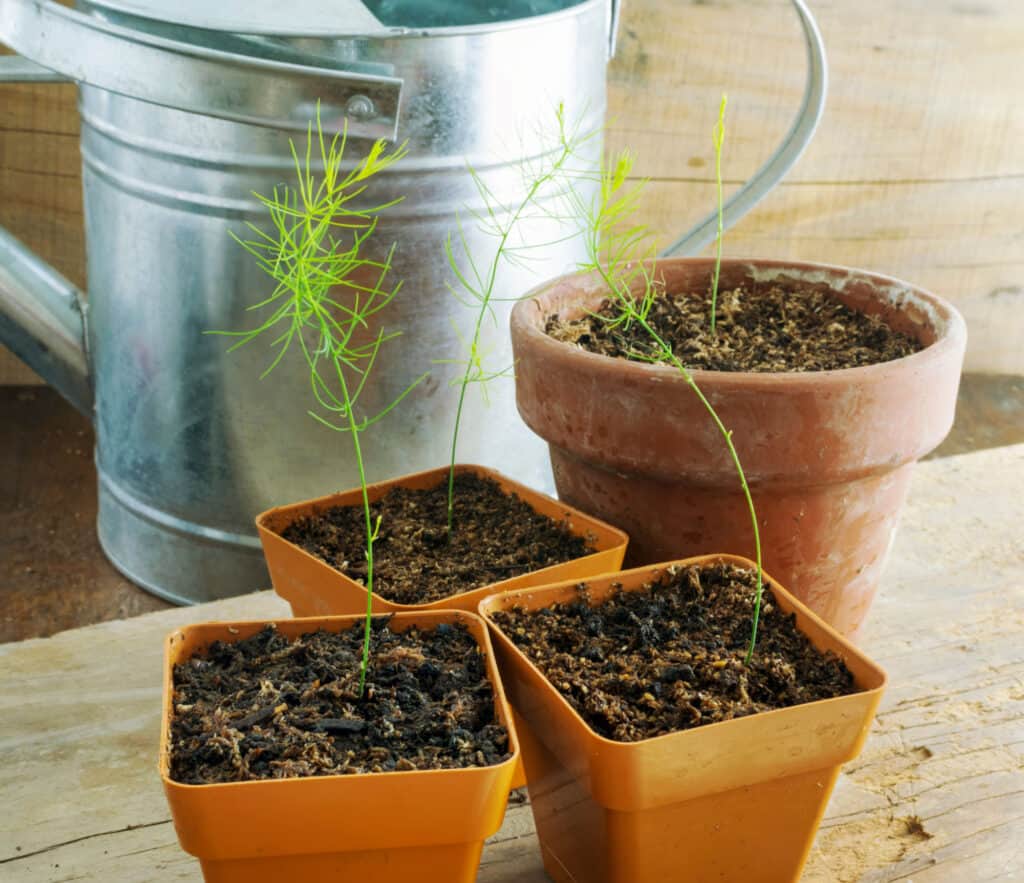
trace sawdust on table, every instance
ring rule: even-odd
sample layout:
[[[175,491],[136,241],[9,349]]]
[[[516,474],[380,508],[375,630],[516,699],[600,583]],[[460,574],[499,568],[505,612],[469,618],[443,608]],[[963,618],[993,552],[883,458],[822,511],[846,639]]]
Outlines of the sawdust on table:
[[[866,871],[892,864],[902,859],[914,846],[933,838],[917,815],[888,817],[871,814],[865,818],[821,831],[815,845],[819,866],[826,870],[834,883],[857,883]]]

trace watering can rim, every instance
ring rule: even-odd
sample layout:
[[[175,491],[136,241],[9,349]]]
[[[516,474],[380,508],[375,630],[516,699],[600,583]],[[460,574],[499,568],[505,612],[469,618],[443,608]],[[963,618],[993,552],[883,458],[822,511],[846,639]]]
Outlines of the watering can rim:
[[[315,105],[322,108],[325,120],[346,121],[350,137],[397,141],[404,79],[394,75],[394,66],[386,63],[362,64],[322,58],[297,50],[283,56],[263,53],[259,35],[181,27],[135,16],[109,17],[85,5],[85,11],[69,8],[48,0],[0,0],[0,40],[29,60],[68,79],[145,102],[240,123],[305,132]],[[586,0],[568,9],[504,23],[448,29],[399,31],[351,35],[332,34],[335,38],[352,40],[492,37],[604,12],[608,58],[613,54],[622,0]],[[27,69],[23,58],[0,58],[0,82],[46,81],[45,74]]]
[[[220,7],[212,11],[198,0],[178,4],[176,9],[157,9],[163,0],[87,0],[89,6],[157,24],[226,33],[286,38],[356,38],[417,39],[435,37],[454,37],[496,33],[550,22],[562,17],[573,17],[593,6],[610,5],[613,29],[610,37],[614,47],[614,27],[618,20],[623,0],[578,0],[573,5],[549,12],[494,22],[436,27],[393,26],[384,24],[359,0],[342,0],[340,6],[352,13],[357,25],[354,30],[340,20],[349,13],[339,13],[337,1],[326,5],[332,18],[325,24],[297,25],[296,20],[303,17],[290,5],[282,19],[253,20],[250,8],[231,10],[226,15],[219,15]],[[323,0],[305,0],[306,3],[318,4]],[[277,11],[282,8],[280,4],[270,3]]]

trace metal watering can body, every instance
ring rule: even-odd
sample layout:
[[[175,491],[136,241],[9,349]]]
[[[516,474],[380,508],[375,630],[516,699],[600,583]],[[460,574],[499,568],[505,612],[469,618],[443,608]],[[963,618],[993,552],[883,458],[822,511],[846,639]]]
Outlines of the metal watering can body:
[[[375,137],[409,141],[410,156],[374,184],[374,201],[405,197],[383,217],[376,239],[382,250],[396,242],[395,274],[405,287],[381,322],[404,333],[383,355],[365,404],[371,412],[429,368],[430,380],[363,438],[370,481],[437,466],[447,460],[456,398],[447,385],[457,368],[434,360],[459,358],[474,316],[450,296],[443,244],[457,213],[480,203],[467,161],[505,205],[520,194],[521,176],[509,145],[528,155],[536,145],[523,136],[551,119],[559,100],[585,127],[600,128],[605,108],[605,67],[614,43],[617,6],[607,0],[589,0],[543,16],[483,25],[412,30],[381,25],[355,0],[346,19],[337,17],[346,4],[299,0],[288,6],[299,31],[281,25],[279,5],[266,0],[246,7],[244,34],[195,0],[174,4],[174,19],[146,17],[161,0],[91,0],[73,11],[44,0],[0,0],[0,39],[48,69],[37,68],[22,58],[0,59],[0,80],[50,79],[49,68],[79,82],[89,295],[87,299],[0,229],[0,339],[95,421],[100,492],[99,538],[109,559],[134,582],[172,601],[194,603],[254,590],[269,584],[251,518],[264,508],[358,484],[348,440],[309,418],[308,375],[289,359],[260,381],[273,353],[254,344],[228,355],[226,339],[203,332],[251,328],[257,318],[246,309],[269,291],[268,280],[229,235],[265,218],[255,196],[295,179],[289,140],[302,141],[319,102],[325,125],[347,123],[354,157]],[[518,420],[511,382],[468,404],[458,459],[492,466],[534,487],[550,484],[545,445]],[[731,224],[782,176],[808,143],[821,112],[825,88],[824,53],[814,24],[801,0],[794,0],[808,38],[809,78],[803,105],[783,146],[726,208]],[[582,258],[578,242],[550,246],[529,271],[509,265],[500,277],[499,292],[509,298]],[[504,301],[483,345],[493,364],[503,367],[511,358]],[[699,250],[715,236],[710,218],[673,245],[673,253]],[[467,224],[470,249],[490,256],[495,242]],[[555,239],[542,225],[525,232],[525,241]]]

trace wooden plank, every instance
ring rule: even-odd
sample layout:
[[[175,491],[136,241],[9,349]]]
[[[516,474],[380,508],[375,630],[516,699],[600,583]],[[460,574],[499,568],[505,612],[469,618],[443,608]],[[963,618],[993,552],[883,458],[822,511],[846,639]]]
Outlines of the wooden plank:
[[[914,480],[912,496],[865,642],[890,673],[891,684],[863,754],[842,775],[809,865],[822,881],[889,881],[1020,880],[1024,875],[1024,854],[1019,847],[1024,828],[1024,677],[1024,543],[1019,528],[1023,513],[1024,445],[924,463]]]
[[[810,5],[821,28],[828,55],[830,78],[826,115],[811,147],[789,178],[802,184],[832,180],[895,182],[1022,176],[1017,140],[1024,129],[1024,114],[1006,102],[1015,84],[1005,75],[1018,55],[1024,8],[1013,0],[973,3],[962,0],[906,0],[898,4],[867,0],[857,4],[820,0]],[[659,179],[710,178],[710,136],[723,90],[730,95],[727,176],[746,178],[767,155],[789,124],[804,84],[804,43],[790,0],[710,0],[688,3],[635,0],[625,6],[619,55],[611,69],[611,132],[635,138],[645,173]]]
[[[890,672],[891,684],[864,752],[841,777],[803,879],[816,883],[913,880],[1016,880],[1024,878],[1024,776],[1024,575],[1024,542],[1018,529],[1024,514],[1024,444],[921,464],[882,590],[865,637],[865,646]],[[50,638],[0,646],[0,757],[0,787],[5,799],[0,821],[0,877],[14,881],[75,881],[198,880],[198,865],[178,849],[155,768],[159,716],[161,639],[172,627],[205,619],[260,619],[286,615],[287,607],[269,592],[191,608],[172,610],[68,632]],[[544,882],[528,805],[510,806],[503,828],[486,848],[479,878],[483,883]]]

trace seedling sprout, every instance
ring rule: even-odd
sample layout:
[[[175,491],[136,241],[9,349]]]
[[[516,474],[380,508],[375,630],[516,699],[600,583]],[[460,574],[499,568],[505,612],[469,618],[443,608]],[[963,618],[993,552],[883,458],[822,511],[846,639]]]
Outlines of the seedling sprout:
[[[277,352],[261,377],[270,373],[290,350],[298,349],[308,369],[314,406],[308,414],[332,430],[349,433],[360,482],[366,535],[367,603],[358,695],[364,695],[371,634],[374,545],[381,523],[372,519],[360,434],[395,408],[426,375],[421,375],[373,416],[360,415],[358,406],[383,345],[401,333],[374,327],[376,317],[398,295],[402,283],[388,283],[395,248],[393,244],[383,259],[366,258],[362,252],[375,233],[380,215],[402,199],[360,208],[354,202],[366,192],[369,180],[406,156],[405,143],[388,152],[385,140],[377,140],[363,159],[347,172],[341,168],[347,141],[345,130],[329,138],[324,135],[318,107],[315,132],[310,124],[303,158],[291,143],[298,187],[276,187],[270,196],[254,194],[268,212],[272,233],[249,222],[250,238],[234,237],[276,284],[272,295],[248,308],[266,315],[259,326],[249,331],[214,332],[238,337],[232,351],[257,339],[266,339]],[[314,169],[322,162],[322,173]]]
[[[567,125],[564,104],[557,107],[557,143],[536,165],[526,161],[522,164],[525,196],[508,211],[473,167],[468,169],[484,208],[472,213],[478,228],[498,241],[486,266],[481,267],[468,242],[462,217],[457,215],[455,233],[449,233],[445,242],[445,253],[455,281],[449,288],[458,300],[476,311],[473,335],[465,345],[465,358],[438,361],[462,366],[462,373],[453,383],[459,390],[450,450],[447,509],[447,532],[451,535],[454,513],[454,485],[456,456],[466,394],[471,384],[480,384],[485,391],[487,382],[512,372],[511,365],[495,372],[485,371],[480,342],[485,319],[494,317],[492,303],[496,300],[495,291],[499,271],[504,263],[521,264],[528,260],[527,252],[536,252],[548,243],[528,243],[520,247],[514,244],[513,237],[521,223],[540,214],[555,219],[539,202],[550,185],[564,177],[570,171],[568,165],[578,154],[584,143],[594,136],[597,132],[582,132],[580,124]]]
[[[631,221],[646,180],[632,186],[628,184],[635,160],[627,148],[614,156],[599,170],[600,184],[596,198],[588,201],[570,181],[565,190],[571,214],[578,218],[587,258],[578,269],[600,275],[615,313],[611,317],[592,312],[591,317],[610,325],[628,327],[635,323],[646,333],[652,344],[651,351],[631,353],[631,358],[657,364],[668,364],[677,370],[705,408],[723,438],[738,476],[749,512],[754,540],[757,574],[751,633],[745,658],[746,664],[751,661],[756,643],[763,593],[762,554],[757,514],[744,470],[732,439],[732,435],[687,368],[649,322],[649,313],[661,290],[652,272],[651,262],[656,252],[648,229]],[[715,142],[719,185],[721,147],[724,136],[725,97],[723,96]],[[721,225],[715,264],[713,290],[717,292],[721,260]],[[718,187],[719,225],[722,214],[722,188]]]
[[[710,329],[713,337],[716,333],[717,302],[722,254],[724,204],[721,164],[722,154],[725,135],[725,115],[727,103],[727,95],[723,93],[721,100],[718,120],[713,133],[715,155],[717,213],[716,259],[712,285],[710,316]]]

